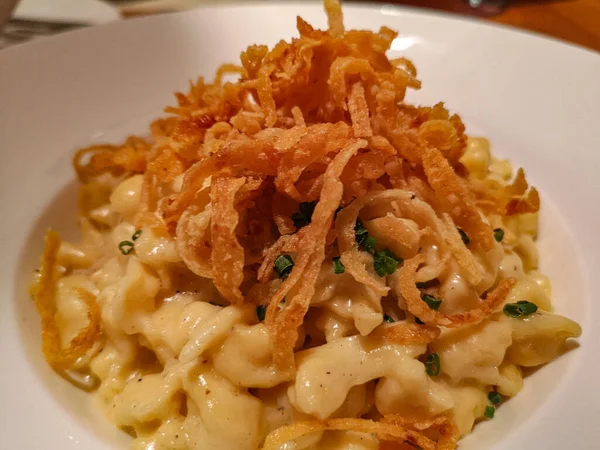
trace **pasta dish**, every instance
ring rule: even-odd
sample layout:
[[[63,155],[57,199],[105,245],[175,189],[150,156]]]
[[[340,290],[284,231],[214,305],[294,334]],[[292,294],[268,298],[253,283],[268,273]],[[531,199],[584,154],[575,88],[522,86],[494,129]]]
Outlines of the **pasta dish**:
[[[496,409],[522,389],[525,369],[549,363],[564,351],[566,341],[582,334],[578,323],[552,312],[550,281],[538,271],[537,231],[540,202],[538,191],[529,185],[523,171],[491,155],[487,139],[467,137],[461,118],[440,104],[414,107],[404,101],[406,90],[421,88],[414,65],[405,58],[390,59],[385,55],[397,33],[383,26],[378,32],[345,30],[339,1],[325,0],[329,29],[322,31],[297,18],[298,37],[274,46],[252,45],[241,53],[241,65],[223,64],[211,83],[200,78],[152,123],[149,136],[131,136],[122,145],[96,145],[79,150],[72,161],[80,183],[78,219],[82,237],[80,242],[63,242],[56,231],[47,231],[41,265],[30,286],[42,323],[42,351],[52,368],[71,383],[94,394],[111,422],[132,436],[131,449],[146,450],[454,449],[477,422],[493,419]]]

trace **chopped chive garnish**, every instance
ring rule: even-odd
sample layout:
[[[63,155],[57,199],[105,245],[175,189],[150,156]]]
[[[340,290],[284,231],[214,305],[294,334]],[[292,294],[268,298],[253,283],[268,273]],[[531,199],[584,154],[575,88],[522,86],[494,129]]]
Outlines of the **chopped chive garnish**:
[[[297,213],[292,214],[291,218],[295,225],[297,229],[299,229],[307,225],[311,222],[312,216],[317,202],[303,202],[299,204],[299,209]]]
[[[119,244],[119,249],[123,255],[129,255],[134,249],[134,243],[130,241],[121,241]]]
[[[415,319],[415,323],[420,325],[424,325],[424,322],[422,321],[417,317],[413,318]]]
[[[395,322],[394,319],[386,314],[385,313],[383,318],[385,322],[389,323],[393,323]]]
[[[494,417],[495,411],[495,407],[493,406],[486,406],[485,413],[484,411],[484,416],[489,419],[491,419]]]
[[[442,302],[442,300],[428,294],[422,294],[421,299],[428,305],[430,309],[435,310],[439,309],[440,306]]]
[[[502,401],[502,398],[500,394],[496,391],[490,391],[488,394],[488,398],[490,402],[494,405],[496,405]]]
[[[361,220],[362,219],[357,219],[354,229],[355,231],[355,235],[357,242],[361,236],[369,234],[368,233],[368,232],[364,226]]]
[[[528,301],[522,300],[515,303],[509,303],[504,306],[503,311],[506,316],[513,318],[520,318],[535,313],[538,309],[537,305]]]
[[[427,356],[425,364],[426,373],[431,376],[437,376],[440,371],[440,361],[438,353],[432,353]]]
[[[337,274],[341,274],[345,272],[345,267],[342,262],[341,263],[340,257],[337,257],[333,258],[334,273]]]
[[[279,255],[275,261],[274,265],[274,269],[277,274],[280,278],[284,280],[288,277],[292,270],[294,265],[292,258],[288,255]]]
[[[265,318],[267,306],[265,305],[261,305],[257,307],[256,306],[256,311],[259,321],[263,321]]]
[[[132,240],[135,241],[139,238],[142,232],[142,230],[137,230],[132,236]]]
[[[403,260],[392,253],[388,248],[384,250],[379,252],[375,252],[374,257],[374,269],[377,274],[381,277],[392,274]]]
[[[499,228],[497,228],[493,230],[493,234],[495,239],[497,242],[501,242],[503,240],[504,236],[505,233],[503,229]]]
[[[362,221],[358,218],[355,225],[355,237],[358,245],[360,249],[368,252],[373,253],[373,248],[376,243],[376,239],[369,235],[368,231],[364,227]]]
[[[466,232],[461,228],[459,227],[457,227],[457,229],[459,233],[464,244],[467,245],[470,243],[470,239]]]
[[[373,253],[373,249],[376,243],[376,239],[373,237],[369,235],[367,235],[366,239],[363,240],[362,245],[362,249],[370,253]]]

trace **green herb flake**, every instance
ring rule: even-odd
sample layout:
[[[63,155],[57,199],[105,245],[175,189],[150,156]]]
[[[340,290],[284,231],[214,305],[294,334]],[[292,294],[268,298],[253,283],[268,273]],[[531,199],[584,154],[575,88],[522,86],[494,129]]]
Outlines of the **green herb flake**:
[[[364,226],[361,220],[362,219],[357,219],[354,229],[355,231],[355,236],[357,241],[363,236],[368,234],[368,232]]]
[[[392,253],[388,248],[384,250],[379,252],[375,252],[374,257],[374,269],[377,274],[381,277],[392,274],[403,260]]]
[[[427,356],[425,363],[426,373],[431,376],[437,376],[440,371],[440,361],[438,353],[432,353]]]
[[[470,239],[466,232],[461,228],[459,227],[457,227],[457,229],[459,233],[464,244],[467,245],[470,243]]]
[[[135,241],[139,238],[142,233],[142,230],[136,230],[136,231],[132,236],[132,240]]]
[[[384,314],[383,318],[385,322],[389,323],[393,323],[395,322],[394,319],[386,314]]]
[[[484,416],[489,419],[491,419],[494,417],[495,411],[496,408],[493,406],[486,406],[485,413],[484,411]]]
[[[131,241],[121,241],[119,244],[119,249],[123,255],[129,255],[134,249],[134,243]]]
[[[355,238],[360,249],[369,253],[373,253],[373,249],[376,243],[376,241],[368,232],[360,219],[357,219],[355,226]]]
[[[289,275],[294,267],[294,263],[292,259],[289,255],[279,255],[275,261],[274,265],[274,269],[277,274],[281,279],[285,280]]]
[[[369,235],[367,235],[366,239],[363,240],[362,245],[361,245],[363,250],[369,252],[369,253],[373,253],[373,249],[376,243],[376,239],[373,237]]]
[[[509,303],[504,306],[503,311],[506,316],[513,318],[519,318],[527,316],[536,312],[538,308],[536,304],[530,302],[528,301],[522,300],[515,303]]]
[[[299,204],[299,209],[297,213],[292,214],[291,218],[295,225],[297,229],[299,229],[307,225],[311,222],[312,216],[317,202],[303,202]]]
[[[434,310],[438,310],[442,302],[442,300],[435,297],[429,294],[421,294],[421,299],[428,305],[430,309]]]
[[[500,394],[496,391],[490,391],[488,394],[488,398],[490,402],[494,405],[495,405],[499,404],[502,400],[502,398]]]
[[[499,228],[497,228],[493,230],[493,234],[495,239],[497,242],[501,242],[503,240],[504,236],[505,233],[503,229]]]
[[[339,256],[332,259],[334,260],[333,261],[334,273],[337,274],[343,274],[345,271],[345,267],[341,261]]]
[[[266,305],[261,305],[257,307],[256,306],[256,311],[259,321],[263,321],[265,318],[267,307]]]

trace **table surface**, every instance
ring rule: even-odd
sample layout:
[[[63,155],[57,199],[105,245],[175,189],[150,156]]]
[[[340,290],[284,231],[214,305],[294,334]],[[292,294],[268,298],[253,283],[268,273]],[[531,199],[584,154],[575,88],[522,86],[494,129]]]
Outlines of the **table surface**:
[[[600,0],[568,0],[546,1],[514,1],[501,13],[488,19],[492,21],[515,26],[559,38],[600,52]]]
[[[488,20],[529,30],[551,36],[595,50],[600,52],[600,0],[481,0],[480,8],[471,8],[467,0],[390,0],[394,3],[413,6],[434,8],[461,14],[484,17]],[[503,3],[506,7],[498,7]]]

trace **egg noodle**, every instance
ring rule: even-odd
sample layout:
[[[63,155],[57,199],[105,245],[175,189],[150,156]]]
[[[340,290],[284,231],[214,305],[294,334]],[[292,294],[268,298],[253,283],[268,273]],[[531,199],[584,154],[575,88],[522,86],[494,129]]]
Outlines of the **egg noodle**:
[[[505,161],[492,158],[486,139],[467,138],[461,118],[448,112],[442,104],[419,108],[404,103],[405,90],[421,88],[414,65],[405,58],[390,60],[385,55],[397,33],[383,26],[378,32],[345,30],[338,1],[324,0],[330,27],[320,32],[298,17],[299,37],[271,48],[254,44],[241,54],[241,66],[222,65],[211,84],[200,78],[151,127],[151,138],[131,137],[122,145],[97,145],[78,151],[73,162],[81,184],[79,202],[80,243],[63,242],[55,231],[48,231],[40,270],[31,287],[41,317],[43,352],[50,365],[68,380],[98,397],[110,421],[133,435],[132,449],[274,450],[279,449],[454,449],[477,421],[491,419],[497,407],[522,389],[524,368],[549,363],[563,351],[566,340],[582,333],[578,324],[552,312],[549,280],[537,271],[538,257],[535,243],[540,202],[537,191]],[[223,82],[233,74],[238,82]]]

